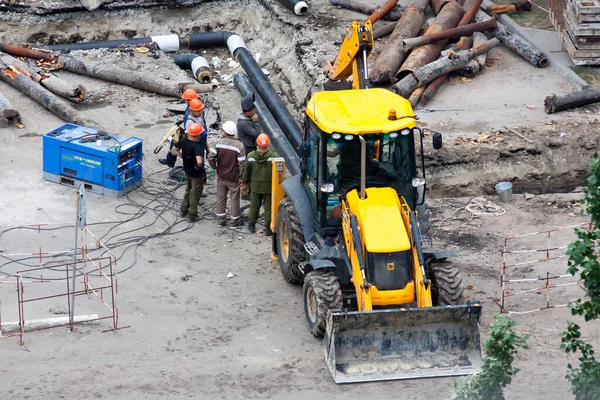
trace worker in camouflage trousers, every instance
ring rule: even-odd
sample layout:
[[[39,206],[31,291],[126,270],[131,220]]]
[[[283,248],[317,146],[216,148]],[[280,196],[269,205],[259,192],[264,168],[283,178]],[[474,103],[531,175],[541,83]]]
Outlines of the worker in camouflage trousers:
[[[257,149],[246,156],[246,164],[243,173],[242,182],[242,194],[246,194],[251,190],[251,201],[248,220],[248,231],[252,233],[256,232],[255,225],[258,219],[261,204],[263,207],[265,226],[265,236],[272,236],[271,223],[271,193],[272,171],[272,162],[278,158],[278,153],[267,150],[271,139],[265,134],[261,132],[256,141]]]
[[[236,124],[232,121],[226,121],[222,127],[224,135],[211,149],[208,158],[209,163],[212,168],[216,170],[217,178],[216,207],[217,227],[226,227],[226,211],[227,195],[229,192],[231,198],[230,221],[230,228],[234,229],[243,225],[240,219],[240,196],[241,174],[243,170],[245,161],[245,152],[243,143],[235,138],[237,131]]]

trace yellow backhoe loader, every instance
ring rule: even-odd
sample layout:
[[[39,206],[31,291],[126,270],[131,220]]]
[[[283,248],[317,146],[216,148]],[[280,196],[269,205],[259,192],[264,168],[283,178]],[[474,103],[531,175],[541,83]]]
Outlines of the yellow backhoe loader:
[[[276,127],[271,131],[273,141],[284,160],[273,164],[272,207],[273,252],[287,283],[303,284],[304,311],[309,329],[315,336],[324,337],[324,349],[328,367],[335,381],[339,383],[473,374],[479,371],[482,363],[479,330],[481,305],[474,301],[464,303],[461,272],[446,259],[453,254],[423,248],[417,207],[425,202],[425,175],[423,155],[423,133],[415,124],[415,117],[409,101],[385,89],[369,88],[367,62],[373,43],[371,22],[355,22],[346,34],[338,55],[327,71],[330,78],[337,80],[352,78],[353,90],[321,91],[313,94],[306,107],[303,134],[299,148],[290,147]],[[421,139],[421,172],[417,173],[415,137]],[[432,135],[434,148],[441,148],[441,135]],[[289,170],[300,171],[290,176],[286,175],[286,163]]]

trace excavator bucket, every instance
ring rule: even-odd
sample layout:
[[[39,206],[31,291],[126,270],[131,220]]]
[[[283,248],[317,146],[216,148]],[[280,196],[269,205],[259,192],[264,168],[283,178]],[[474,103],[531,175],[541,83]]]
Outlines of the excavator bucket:
[[[329,369],[335,382],[342,383],[468,375],[480,372],[482,360],[479,326],[481,304],[466,304],[464,305],[423,308],[348,312],[334,311],[329,314],[324,340],[325,354]]]

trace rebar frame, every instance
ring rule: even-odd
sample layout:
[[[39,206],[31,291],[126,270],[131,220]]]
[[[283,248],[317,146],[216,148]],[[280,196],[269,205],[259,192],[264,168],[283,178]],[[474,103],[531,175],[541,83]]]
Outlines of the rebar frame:
[[[24,336],[26,332],[32,332],[68,326],[70,331],[74,331],[74,326],[99,321],[110,320],[110,328],[102,332],[115,331],[129,327],[119,325],[119,313],[117,298],[119,292],[116,266],[117,260],[116,256],[85,226],[79,233],[83,236],[82,245],[75,252],[78,260],[42,266],[45,257],[60,254],[73,254],[73,249],[61,251],[44,251],[41,243],[35,251],[28,253],[0,253],[0,258],[12,259],[19,256],[39,256],[39,266],[23,269],[0,277],[0,284],[16,284],[16,302],[19,328],[18,332],[2,336],[2,313],[0,301],[0,338],[18,337],[18,344],[26,350]],[[71,295],[80,296],[96,297],[104,307],[105,313],[94,318],[74,320],[69,319],[68,323],[54,325],[27,330],[26,305],[50,299],[66,297],[67,315],[72,313]],[[44,284],[65,285],[66,291],[44,296],[28,296],[29,292],[25,290],[28,284]],[[26,227],[37,227],[38,234],[42,232],[42,227],[68,226],[73,224],[33,224]],[[76,283],[82,288],[73,291],[71,287],[72,271],[75,263]],[[91,249],[88,244],[88,236],[93,239],[94,244]],[[104,254],[93,258],[94,252],[101,252]],[[58,273],[63,278],[57,278]]]
[[[530,266],[534,267],[540,264],[562,259],[567,257],[564,253],[569,245],[551,247],[551,243],[552,235],[559,232],[569,230],[573,231],[574,228],[583,228],[592,229],[592,223],[583,223],[574,225],[509,237],[504,238],[503,250],[501,254],[502,270],[500,281],[500,300],[499,305],[501,314],[525,314],[548,309],[567,307],[570,303],[556,304],[551,304],[550,294],[552,289],[573,286],[577,286],[581,287],[581,281],[574,282],[560,283],[569,278],[574,278],[569,274],[553,274],[549,271],[545,271],[545,276],[540,276],[528,278],[514,279],[509,279],[508,274],[512,269],[525,266]],[[506,299],[512,297],[527,293],[544,291],[546,300],[545,306],[533,309],[522,311],[509,310],[506,304]],[[546,236],[546,247],[540,249],[510,250],[510,245],[513,240],[535,235],[542,235]],[[544,254],[544,257],[536,259],[518,262],[509,262],[506,256],[513,254],[535,254],[538,253]],[[510,283],[526,283],[528,282],[532,283],[539,282],[543,284],[528,289],[517,291],[511,291],[509,287]],[[562,255],[551,255],[551,252],[562,251]],[[564,271],[566,271],[566,262]],[[554,283],[558,280],[559,283]]]

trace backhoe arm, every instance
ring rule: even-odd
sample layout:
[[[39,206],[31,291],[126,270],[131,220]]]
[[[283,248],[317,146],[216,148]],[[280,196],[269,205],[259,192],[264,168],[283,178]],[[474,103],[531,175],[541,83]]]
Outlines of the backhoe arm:
[[[343,42],[332,66],[329,64],[325,72],[331,80],[344,80],[353,76],[352,89],[366,89],[369,85],[367,59],[373,48],[373,39],[372,24],[369,20],[363,23],[354,21],[345,36]]]

